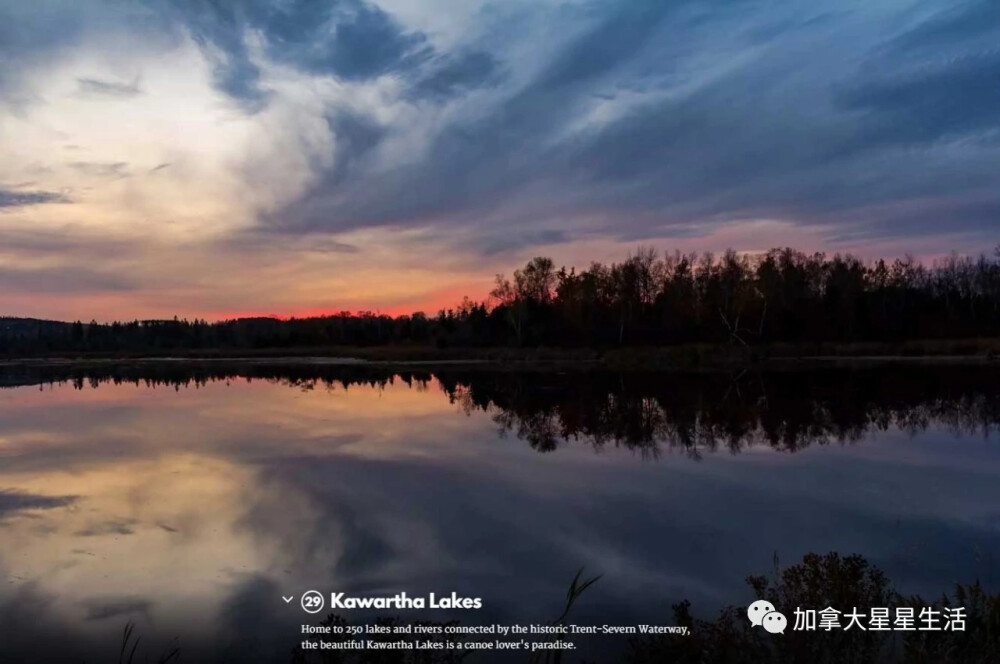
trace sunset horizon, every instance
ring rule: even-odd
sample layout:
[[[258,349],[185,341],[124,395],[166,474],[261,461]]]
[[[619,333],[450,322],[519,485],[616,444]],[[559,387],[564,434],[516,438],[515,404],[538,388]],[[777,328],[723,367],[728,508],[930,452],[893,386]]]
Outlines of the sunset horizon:
[[[285,321],[293,319],[330,317],[344,315],[358,316],[369,315],[397,317],[421,314],[432,317],[439,313],[457,309],[465,301],[475,304],[497,305],[490,293],[497,277],[509,276],[523,266],[513,265],[507,269],[468,282],[468,287],[459,284],[442,288],[426,298],[404,298],[400,301],[372,301],[371,305],[357,304],[352,308],[336,306],[336,295],[329,298],[335,304],[290,310],[277,309],[267,310],[226,310],[190,312],[170,309],[169,303],[161,303],[151,311],[156,315],[140,315],[143,310],[125,311],[109,316],[95,316],[92,312],[82,316],[64,316],[28,315],[18,311],[0,311],[0,317],[37,319],[63,322],[82,321],[95,321],[102,324],[140,320],[204,320],[209,323],[252,318],[271,318]],[[728,246],[722,251],[686,252],[674,251],[699,258],[709,254],[716,257],[729,250],[758,259],[771,250],[791,249],[807,255],[844,256],[857,258],[870,265],[882,260],[888,265],[899,260],[909,260],[929,268],[953,257],[976,259],[981,256],[990,259],[1000,248],[999,244],[992,250],[988,249],[962,254],[955,251],[921,256],[907,252],[893,256],[871,255],[865,258],[867,252],[836,251],[828,253],[820,250],[805,252],[796,247],[773,247],[768,250],[749,249],[740,251]],[[656,252],[655,247],[639,245],[621,256],[611,258],[617,263],[638,251],[651,249]],[[588,262],[581,265],[556,265],[560,269],[582,271],[588,267]],[[670,256],[672,252],[666,251],[656,255]]]
[[[845,6],[840,13],[805,5],[710,7],[699,3],[471,2],[446,10],[443,3],[351,0],[327,3],[241,1],[105,2],[0,2],[0,314],[59,320],[185,317],[215,319],[241,315],[295,316],[342,311],[433,312],[488,293],[496,273],[508,273],[540,254],[568,267],[620,260],[638,246],[681,252],[763,251],[778,246],[874,258],[979,253],[996,244],[1000,197],[995,185],[997,97],[989,2],[969,2],[942,9],[911,3]]]

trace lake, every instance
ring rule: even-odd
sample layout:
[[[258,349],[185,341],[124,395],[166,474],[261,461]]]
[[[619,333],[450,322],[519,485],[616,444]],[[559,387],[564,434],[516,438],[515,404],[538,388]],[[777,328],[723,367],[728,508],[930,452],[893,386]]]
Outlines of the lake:
[[[900,591],[932,597],[978,579],[994,591],[1000,583],[1000,403],[996,367],[911,367],[691,374],[513,371],[458,367],[393,371],[354,366],[163,362],[128,365],[6,367],[0,375],[0,661],[117,661],[123,626],[134,622],[143,658],[179,647],[185,661],[289,661],[303,622],[317,622],[281,599],[310,589],[354,595],[447,594],[482,598],[482,610],[395,612],[409,619],[461,620],[463,624],[546,622],[560,615],[568,585],[578,570],[603,577],[573,607],[573,622],[620,625],[644,622],[672,625],[671,605],[687,598],[695,614],[712,618],[724,604],[745,605],[754,597],[744,578],[799,561],[806,552],[859,553],[886,572]]]

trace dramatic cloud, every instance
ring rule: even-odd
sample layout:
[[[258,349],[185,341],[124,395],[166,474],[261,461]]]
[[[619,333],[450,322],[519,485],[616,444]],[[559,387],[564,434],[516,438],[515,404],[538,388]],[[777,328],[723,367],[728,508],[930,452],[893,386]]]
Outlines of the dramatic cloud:
[[[477,297],[491,274],[539,252],[573,264],[614,257],[638,243],[689,249],[759,249],[795,241],[810,249],[859,251],[864,254],[976,252],[996,242],[1000,203],[996,166],[1000,161],[1000,11],[993,0],[797,3],[579,0],[570,2],[397,0],[265,0],[77,3],[0,1],[0,182],[33,182],[29,188],[0,187],[0,234],[70,230],[73,237],[137,244],[136,254],[108,254],[100,270],[160,288],[100,304],[205,315],[235,312],[426,306],[461,286]],[[80,254],[12,255],[6,269],[54,269],[78,263]]]
[[[831,15],[803,15],[801,6],[786,5],[778,15],[762,15],[740,4],[713,12],[658,3],[642,11],[632,3],[595,19],[595,26],[575,39],[530,79],[478,116],[446,126],[434,136],[423,159],[344,181],[326,177],[308,195],[272,216],[273,223],[293,229],[345,229],[356,225],[422,223],[430,218],[462,225],[495,219],[499,208],[505,222],[537,228],[555,220],[567,237],[587,231],[639,238],[670,236],[676,225],[765,218],[866,229],[871,236],[896,236],[901,207],[914,203],[967,213],[959,223],[964,231],[995,228],[997,196],[988,162],[997,157],[995,124],[1000,96],[1000,64],[995,49],[937,61],[913,60],[910,32],[931,30],[930,23],[954,19],[935,15],[883,43],[869,26]],[[986,195],[993,204],[969,210],[968,201]],[[601,213],[589,227],[572,222],[600,209]],[[913,232],[934,232],[915,218]],[[348,151],[352,151],[354,132],[346,131]]]

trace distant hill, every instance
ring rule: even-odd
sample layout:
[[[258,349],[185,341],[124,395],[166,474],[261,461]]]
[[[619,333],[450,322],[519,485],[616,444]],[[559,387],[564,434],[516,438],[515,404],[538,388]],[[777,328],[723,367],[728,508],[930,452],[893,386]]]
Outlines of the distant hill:
[[[8,337],[21,337],[35,335],[40,332],[48,333],[68,330],[72,324],[68,322],[28,318],[0,316],[0,335]]]

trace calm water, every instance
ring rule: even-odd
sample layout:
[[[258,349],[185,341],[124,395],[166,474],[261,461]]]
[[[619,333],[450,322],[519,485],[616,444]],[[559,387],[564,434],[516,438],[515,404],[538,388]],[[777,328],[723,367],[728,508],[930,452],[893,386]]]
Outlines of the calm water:
[[[860,553],[882,568],[902,591],[936,596],[958,582],[1000,583],[1000,410],[996,370],[893,370],[697,376],[464,372],[376,376],[351,367],[188,368],[166,365],[146,369],[9,371],[1,377],[0,413],[0,661],[20,661],[28,651],[41,659],[116,661],[121,629],[131,619],[144,639],[140,651],[151,657],[176,642],[187,660],[287,661],[305,614],[279,597],[313,588],[354,594],[451,592],[484,599],[483,611],[409,617],[456,618],[468,623],[546,621],[558,615],[568,582],[580,567],[605,577],[586,593],[573,614],[577,623],[672,622],[670,605],[686,597],[702,617],[753,598],[744,577],[797,561],[806,551]]]

